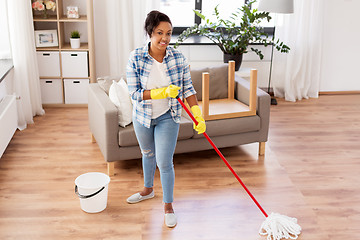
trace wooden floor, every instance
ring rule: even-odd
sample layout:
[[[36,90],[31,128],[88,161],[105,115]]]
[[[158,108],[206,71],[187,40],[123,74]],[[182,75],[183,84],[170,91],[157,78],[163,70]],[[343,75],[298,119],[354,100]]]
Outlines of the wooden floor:
[[[305,100],[295,103],[281,101],[278,106],[272,106],[271,113],[270,136],[270,147],[280,165],[284,167],[294,186],[301,191],[306,203],[314,212],[321,231],[329,235],[329,239],[360,239],[360,108],[360,94],[356,95],[323,95],[318,99]]]
[[[259,240],[267,238],[258,235],[259,228],[265,218],[213,150],[176,155],[174,159],[176,175],[174,208],[178,217],[178,225],[173,229],[165,228],[163,221],[163,210],[161,186],[158,173],[155,178],[155,198],[138,204],[130,205],[125,202],[126,198],[141,188],[143,184],[140,159],[115,163],[115,176],[111,178],[107,210],[97,214],[87,214],[81,210],[78,197],[74,194],[74,179],[81,174],[93,171],[106,172],[106,165],[97,145],[90,143],[86,108],[47,108],[45,116],[35,117],[35,122],[23,131],[17,131],[0,161],[0,239],[152,239],[215,239]],[[330,95],[294,103],[279,100],[278,106],[272,106],[269,139],[264,157],[258,158],[256,144],[220,149],[227,159],[267,212],[278,212],[298,219],[303,231],[299,238],[305,240],[329,240],[360,239],[360,190],[359,186],[360,152],[360,95]]]

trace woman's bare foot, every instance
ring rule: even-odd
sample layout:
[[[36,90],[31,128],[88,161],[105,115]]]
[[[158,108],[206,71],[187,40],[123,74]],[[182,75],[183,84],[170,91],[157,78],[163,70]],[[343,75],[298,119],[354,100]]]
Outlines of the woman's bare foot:
[[[164,208],[165,213],[174,213],[173,206],[172,208],[172,203],[165,203]]]
[[[149,188],[145,187],[144,188],[140,193],[141,196],[145,196],[150,194],[153,190],[153,188]]]

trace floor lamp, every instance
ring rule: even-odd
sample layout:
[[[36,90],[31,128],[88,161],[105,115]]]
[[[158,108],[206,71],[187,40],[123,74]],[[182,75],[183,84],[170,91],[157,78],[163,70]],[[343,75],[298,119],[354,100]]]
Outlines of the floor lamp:
[[[261,11],[273,13],[292,13],[294,12],[293,7],[293,0],[261,0],[259,3],[258,10]],[[268,91],[266,92],[270,93],[270,87],[272,70],[273,56],[274,44],[272,44],[271,59],[269,77],[268,87]],[[277,101],[275,97],[271,97],[271,105],[277,105]],[[272,40],[272,42],[274,42],[275,36],[275,31],[276,27],[274,25],[274,30]]]

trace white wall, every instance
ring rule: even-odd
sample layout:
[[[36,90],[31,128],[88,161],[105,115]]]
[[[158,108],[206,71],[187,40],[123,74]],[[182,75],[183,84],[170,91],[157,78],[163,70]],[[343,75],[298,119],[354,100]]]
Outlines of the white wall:
[[[326,0],[324,25],[323,40],[324,38],[323,48],[321,72],[320,91],[360,91],[360,78],[358,73],[360,53],[360,45],[358,39],[360,39],[360,19],[357,12],[360,8],[360,0]],[[108,45],[108,41],[104,37],[108,36],[107,32],[108,30],[105,15],[107,5],[101,1],[94,1],[94,16],[96,63],[96,68],[97,76],[102,76],[109,75],[109,61],[108,56],[111,49]],[[192,66],[197,66],[203,64],[221,62],[221,52],[219,53],[216,46],[199,47],[191,47],[191,52],[196,60],[189,59]],[[244,57],[243,67],[254,67],[259,69],[258,87],[267,87],[269,63],[268,58],[263,61],[255,60],[249,53],[249,57]],[[185,54],[190,54],[188,50],[184,50]]]
[[[110,42],[105,38],[109,35],[108,32],[109,31],[108,26],[106,14],[106,7],[110,7],[107,1],[99,1],[93,0],[94,27],[95,49],[95,55],[96,73],[97,77],[104,76],[108,76],[110,71],[109,54],[110,49],[108,43]]]
[[[323,39],[324,39],[321,72],[320,91],[360,91],[360,75],[359,77],[360,57],[360,20],[358,12],[360,8],[360,0],[326,0],[325,13]]]

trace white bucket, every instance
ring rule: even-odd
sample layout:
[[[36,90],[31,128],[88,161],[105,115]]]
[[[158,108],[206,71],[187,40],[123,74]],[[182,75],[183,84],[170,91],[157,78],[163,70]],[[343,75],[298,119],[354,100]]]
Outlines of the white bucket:
[[[91,173],[86,173],[79,176],[75,179],[75,192],[80,199],[80,205],[82,210],[89,213],[95,213],[103,211],[107,205],[108,189],[108,185],[110,181],[109,176],[103,173],[93,172],[89,172]]]

